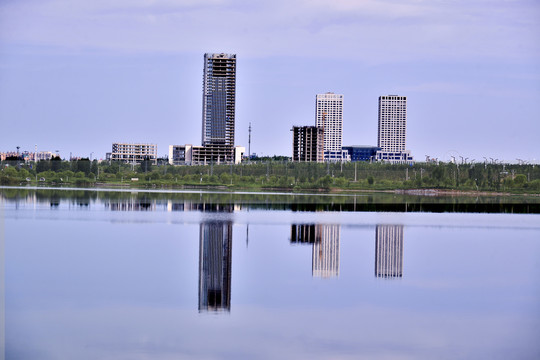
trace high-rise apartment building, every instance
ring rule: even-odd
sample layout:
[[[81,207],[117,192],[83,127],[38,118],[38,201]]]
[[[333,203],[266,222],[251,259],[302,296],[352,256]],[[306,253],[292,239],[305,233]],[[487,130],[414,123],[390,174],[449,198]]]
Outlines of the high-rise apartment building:
[[[295,162],[323,162],[324,133],[322,128],[315,126],[293,126],[292,133],[293,131],[293,153],[292,160]]]
[[[406,163],[414,161],[406,149],[406,129],[407,107],[407,100],[406,96],[390,95],[379,97],[378,120],[378,147],[382,148],[377,153],[377,160],[393,163]]]
[[[234,161],[235,125],[235,103],[236,81],[236,54],[212,53],[205,53],[204,58],[203,96],[202,133],[202,145],[205,149],[205,155],[208,163],[212,162],[229,163]]]
[[[339,94],[335,94],[331,92],[328,92],[324,94],[316,94],[316,126],[323,128],[324,134],[324,161],[340,161],[342,158],[342,136],[343,114],[343,95]]]

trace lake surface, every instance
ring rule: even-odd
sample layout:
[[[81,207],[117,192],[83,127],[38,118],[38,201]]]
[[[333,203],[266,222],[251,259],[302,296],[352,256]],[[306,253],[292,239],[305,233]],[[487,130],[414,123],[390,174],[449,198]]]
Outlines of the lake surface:
[[[450,198],[373,194],[352,196],[246,193],[109,191],[0,189],[0,254],[4,259],[0,284],[4,353],[5,359],[435,359],[540,359],[540,218],[537,201],[509,198]]]

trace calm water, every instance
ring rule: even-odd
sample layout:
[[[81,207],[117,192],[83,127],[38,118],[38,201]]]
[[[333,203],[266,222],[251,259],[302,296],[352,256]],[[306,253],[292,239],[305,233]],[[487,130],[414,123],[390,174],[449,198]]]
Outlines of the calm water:
[[[0,189],[0,223],[3,233],[0,243],[5,261],[2,318],[5,328],[5,359],[385,359],[540,359],[540,214],[526,214],[515,200],[426,198],[433,212],[421,212],[421,200],[380,194],[354,197],[188,193],[99,192]],[[482,213],[442,212],[453,208],[462,211],[467,204]],[[402,213],[382,204],[404,208]],[[384,211],[364,211],[374,207]]]

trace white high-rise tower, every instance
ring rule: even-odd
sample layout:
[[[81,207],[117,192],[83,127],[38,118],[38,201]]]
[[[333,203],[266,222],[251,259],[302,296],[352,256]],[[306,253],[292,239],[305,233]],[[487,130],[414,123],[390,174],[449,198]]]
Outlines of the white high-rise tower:
[[[406,148],[406,129],[407,107],[407,100],[406,96],[390,95],[379,97],[378,122],[378,145],[381,149],[376,156],[377,160],[393,163],[402,163],[413,162],[412,158]]]
[[[343,95],[339,94],[335,94],[331,92],[328,92],[324,94],[316,94],[316,126],[324,129],[324,161],[340,161],[342,158],[342,136],[343,114]]]

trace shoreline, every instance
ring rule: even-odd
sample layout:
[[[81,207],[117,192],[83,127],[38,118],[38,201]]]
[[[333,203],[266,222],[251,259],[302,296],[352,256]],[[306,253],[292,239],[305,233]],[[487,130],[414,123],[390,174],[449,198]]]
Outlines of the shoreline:
[[[117,191],[122,192],[148,192],[171,193],[191,193],[195,192],[222,193],[257,194],[277,194],[300,195],[323,195],[321,196],[338,195],[346,196],[371,194],[375,193],[430,197],[510,197],[514,196],[535,197],[540,197],[539,193],[517,193],[489,191],[462,190],[444,189],[342,189],[338,188],[324,189],[294,189],[273,187],[263,188],[265,187],[257,188],[238,187],[232,188],[222,185],[212,186],[172,186],[134,187],[130,184],[98,183],[93,186],[17,186],[1,185],[0,189],[55,190],[79,190],[111,192]]]

